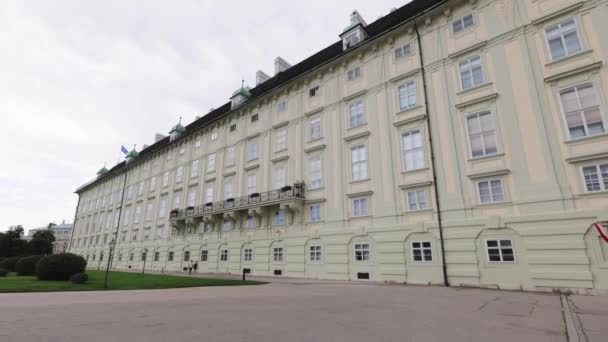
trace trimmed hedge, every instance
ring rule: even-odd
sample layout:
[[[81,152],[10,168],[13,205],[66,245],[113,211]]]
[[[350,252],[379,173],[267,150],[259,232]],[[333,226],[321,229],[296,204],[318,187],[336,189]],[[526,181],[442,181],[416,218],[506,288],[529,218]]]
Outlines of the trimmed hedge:
[[[15,266],[15,270],[19,276],[30,276],[34,274],[35,269],[37,262],[45,256],[43,255],[31,255],[33,256],[28,256],[20,258],[17,262]]]
[[[35,274],[39,280],[69,280],[70,276],[79,273],[83,273],[86,267],[87,261],[81,256],[70,253],[63,253],[59,254],[55,254],[46,256],[41,259],[36,266],[35,270]]]
[[[16,257],[12,257],[4,259],[0,265],[0,268],[2,268],[10,272],[14,271],[15,269],[16,264],[20,258],[23,258],[20,256],[14,256]]]

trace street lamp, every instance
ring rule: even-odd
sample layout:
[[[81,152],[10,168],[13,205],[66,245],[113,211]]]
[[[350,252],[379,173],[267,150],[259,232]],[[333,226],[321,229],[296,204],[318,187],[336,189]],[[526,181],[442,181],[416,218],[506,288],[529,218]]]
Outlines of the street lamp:
[[[147,256],[148,249],[146,248],[145,247],[142,251],[142,258],[144,263],[143,266],[142,274],[146,273],[145,272],[145,267]]]
[[[107,283],[110,265],[113,255],[113,251],[115,247],[116,243],[114,239],[113,239],[109,242],[110,252],[109,250],[108,261],[105,275],[104,284],[104,288],[107,288]]]

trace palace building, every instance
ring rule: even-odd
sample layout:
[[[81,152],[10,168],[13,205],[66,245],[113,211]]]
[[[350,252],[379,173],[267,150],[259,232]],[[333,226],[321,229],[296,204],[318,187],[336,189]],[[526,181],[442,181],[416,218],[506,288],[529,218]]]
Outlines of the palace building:
[[[604,65],[608,52],[608,0],[414,0],[369,24],[355,10],[337,42],[294,65],[276,57],[273,77],[258,70],[255,87],[242,86],[229,97],[229,101],[186,126],[180,123],[150,146],[130,151],[125,161],[109,169],[102,168],[95,179],[76,190],[79,198],[70,251],[87,257],[89,268],[105,268],[112,246],[111,268],[179,271],[196,261],[199,272],[333,279],[553,291],[601,292],[608,290],[608,243],[602,235],[608,218],[608,67]]]

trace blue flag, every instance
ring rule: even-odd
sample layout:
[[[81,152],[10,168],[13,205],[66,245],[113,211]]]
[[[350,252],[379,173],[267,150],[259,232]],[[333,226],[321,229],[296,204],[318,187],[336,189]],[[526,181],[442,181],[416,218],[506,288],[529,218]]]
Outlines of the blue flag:
[[[121,152],[126,155],[127,153],[128,155],[128,151],[126,147],[123,146],[125,145],[121,145]]]

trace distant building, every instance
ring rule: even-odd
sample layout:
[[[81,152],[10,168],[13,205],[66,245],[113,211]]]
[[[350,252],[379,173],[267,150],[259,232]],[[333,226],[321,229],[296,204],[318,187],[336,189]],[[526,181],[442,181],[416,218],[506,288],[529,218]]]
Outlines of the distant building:
[[[30,229],[27,236],[24,238],[29,241],[30,241],[35,233],[38,231],[50,229],[53,233],[56,239],[54,243],[53,250],[54,254],[66,252],[68,247],[69,242],[72,230],[73,224],[67,224],[64,219],[60,225],[52,223],[48,226],[38,228]]]

